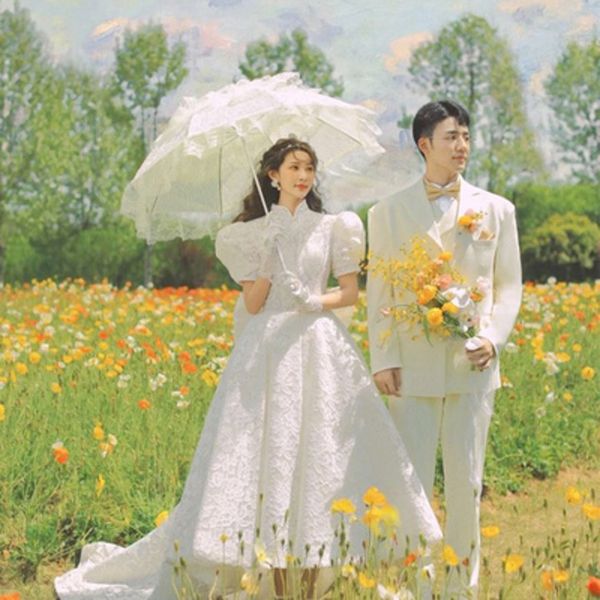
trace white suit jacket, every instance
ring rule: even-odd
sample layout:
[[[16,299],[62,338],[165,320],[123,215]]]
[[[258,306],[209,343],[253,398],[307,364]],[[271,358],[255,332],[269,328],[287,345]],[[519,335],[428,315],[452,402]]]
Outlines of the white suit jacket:
[[[481,318],[479,335],[490,340],[499,353],[505,344],[514,325],[520,306],[522,290],[520,257],[514,207],[508,200],[462,181],[458,211],[452,209],[452,218],[443,218],[437,224],[421,178],[416,183],[399,194],[382,201],[370,208],[368,224],[369,248],[372,259],[400,258],[399,250],[403,246],[408,249],[414,236],[421,236],[426,243],[433,258],[443,250],[453,251],[455,266],[473,286],[479,276],[489,278],[493,288],[477,306]],[[402,395],[440,397],[453,393],[466,393],[492,391],[500,386],[498,358],[484,371],[472,370],[464,353],[464,339],[430,337],[428,342],[420,328],[394,323],[393,318],[382,314],[382,310],[397,303],[391,288],[380,276],[369,273],[367,281],[367,302],[371,367],[373,373],[389,368],[402,367]],[[456,219],[469,210],[484,212],[480,227],[491,233],[491,239],[484,240],[456,225]],[[381,341],[388,334],[387,342]]]

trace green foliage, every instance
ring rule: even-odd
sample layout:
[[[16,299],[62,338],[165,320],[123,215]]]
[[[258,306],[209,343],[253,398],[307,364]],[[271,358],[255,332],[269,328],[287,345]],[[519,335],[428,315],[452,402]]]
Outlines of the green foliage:
[[[186,53],[185,45],[179,41],[169,49],[165,31],[161,25],[147,25],[136,31],[126,31],[122,45],[117,49],[114,82],[116,95],[120,96],[125,110],[133,119],[137,119],[140,138],[143,142],[142,160],[149,144],[156,136],[157,116],[160,103],[169,92],[178,87],[187,74],[187,70],[184,65]]]
[[[600,110],[598,106],[600,95],[600,39],[594,38],[587,44],[570,43],[563,53],[556,66],[552,77],[548,79],[545,85],[549,104],[554,113],[555,121],[552,131],[554,139],[561,150],[565,161],[572,165],[572,171],[575,178],[580,181],[588,181],[600,183],[600,171],[599,167],[600,157]]]
[[[535,145],[534,136],[527,122],[522,89],[514,58],[507,44],[483,17],[468,14],[443,28],[435,39],[418,47],[411,56],[409,69],[417,89],[426,93],[431,100],[454,99],[464,105],[471,115],[474,146],[468,174],[485,187],[501,193],[517,181],[542,170],[542,159]]]
[[[273,75],[286,71],[295,71],[299,73],[303,81],[309,86],[319,88],[331,96],[341,96],[343,92],[343,84],[341,78],[334,78],[333,73],[334,69],[320,49],[308,43],[307,34],[301,29],[296,29],[289,35],[285,34],[280,37],[278,43],[272,44],[265,40],[259,40],[248,45],[245,55],[245,60],[238,65],[243,75],[249,79],[254,79],[267,75]]]
[[[584,215],[577,215],[573,213],[553,214],[543,223],[522,238],[522,252],[524,268],[528,278],[536,280],[545,280],[551,276],[570,281],[594,277],[600,264],[600,227]]]
[[[30,162],[36,151],[35,136],[32,130],[32,119],[42,104],[46,77],[48,66],[43,51],[43,42],[30,17],[28,11],[20,8],[17,3],[13,11],[6,10],[0,13],[0,64],[2,84],[0,88],[0,106],[2,110],[0,117],[0,283],[4,275],[4,257],[6,249],[10,214],[22,202],[22,186],[31,178]]]
[[[523,183],[515,187],[509,196],[517,208],[517,217],[519,229],[522,236],[527,234],[547,220],[552,214],[564,214],[568,212],[585,215],[594,222],[600,225],[600,186],[591,184],[559,185],[550,186],[530,183]]]

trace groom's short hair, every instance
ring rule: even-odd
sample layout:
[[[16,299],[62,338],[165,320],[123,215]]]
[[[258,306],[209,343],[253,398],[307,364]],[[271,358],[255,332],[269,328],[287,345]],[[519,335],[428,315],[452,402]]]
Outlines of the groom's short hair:
[[[470,123],[470,117],[468,111],[461,105],[457,102],[449,100],[441,100],[427,103],[418,110],[413,120],[412,127],[412,132],[414,141],[418,146],[418,142],[422,137],[431,138],[437,124],[449,117],[454,117],[457,121],[459,125],[469,127]]]

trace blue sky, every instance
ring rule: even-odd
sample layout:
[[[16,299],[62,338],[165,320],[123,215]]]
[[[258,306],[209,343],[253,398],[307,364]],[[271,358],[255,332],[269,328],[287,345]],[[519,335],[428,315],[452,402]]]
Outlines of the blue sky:
[[[102,71],[110,68],[116,41],[125,28],[134,28],[147,22],[162,23],[173,40],[182,37],[188,45],[190,74],[179,90],[168,99],[163,108],[166,114],[172,111],[181,95],[198,95],[226,84],[239,75],[238,66],[248,42],[264,37],[275,41],[280,34],[301,26],[308,33],[310,42],[320,47],[335,67],[335,73],[343,78],[345,88],[344,99],[365,104],[378,111],[383,128],[391,136],[402,106],[413,112],[424,99],[408,89],[407,67],[411,49],[434,36],[444,25],[468,12],[485,17],[508,42],[517,59],[531,121],[540,131],[540,139],[551,164],[551,148],[544,133],[549,127],[549,115],[544,105],[543,83],[568,41],[584,42],[600,34],[600,0],[374,0],[368,1],[352,0],[164,0],[20,0],[21,5],[29,10],[38,27],[47,37],[49,49],[57,61],[67,61]],[[13,7],[13,0],[0,0],[0,10]]]

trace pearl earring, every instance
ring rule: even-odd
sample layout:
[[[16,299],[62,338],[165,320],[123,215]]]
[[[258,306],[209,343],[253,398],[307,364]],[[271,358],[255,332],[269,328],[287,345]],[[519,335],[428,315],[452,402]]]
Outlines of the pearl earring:
[[[271,186],[278,191],[280,191],[281,188],[279,182],[273,179],[271,181]]]

